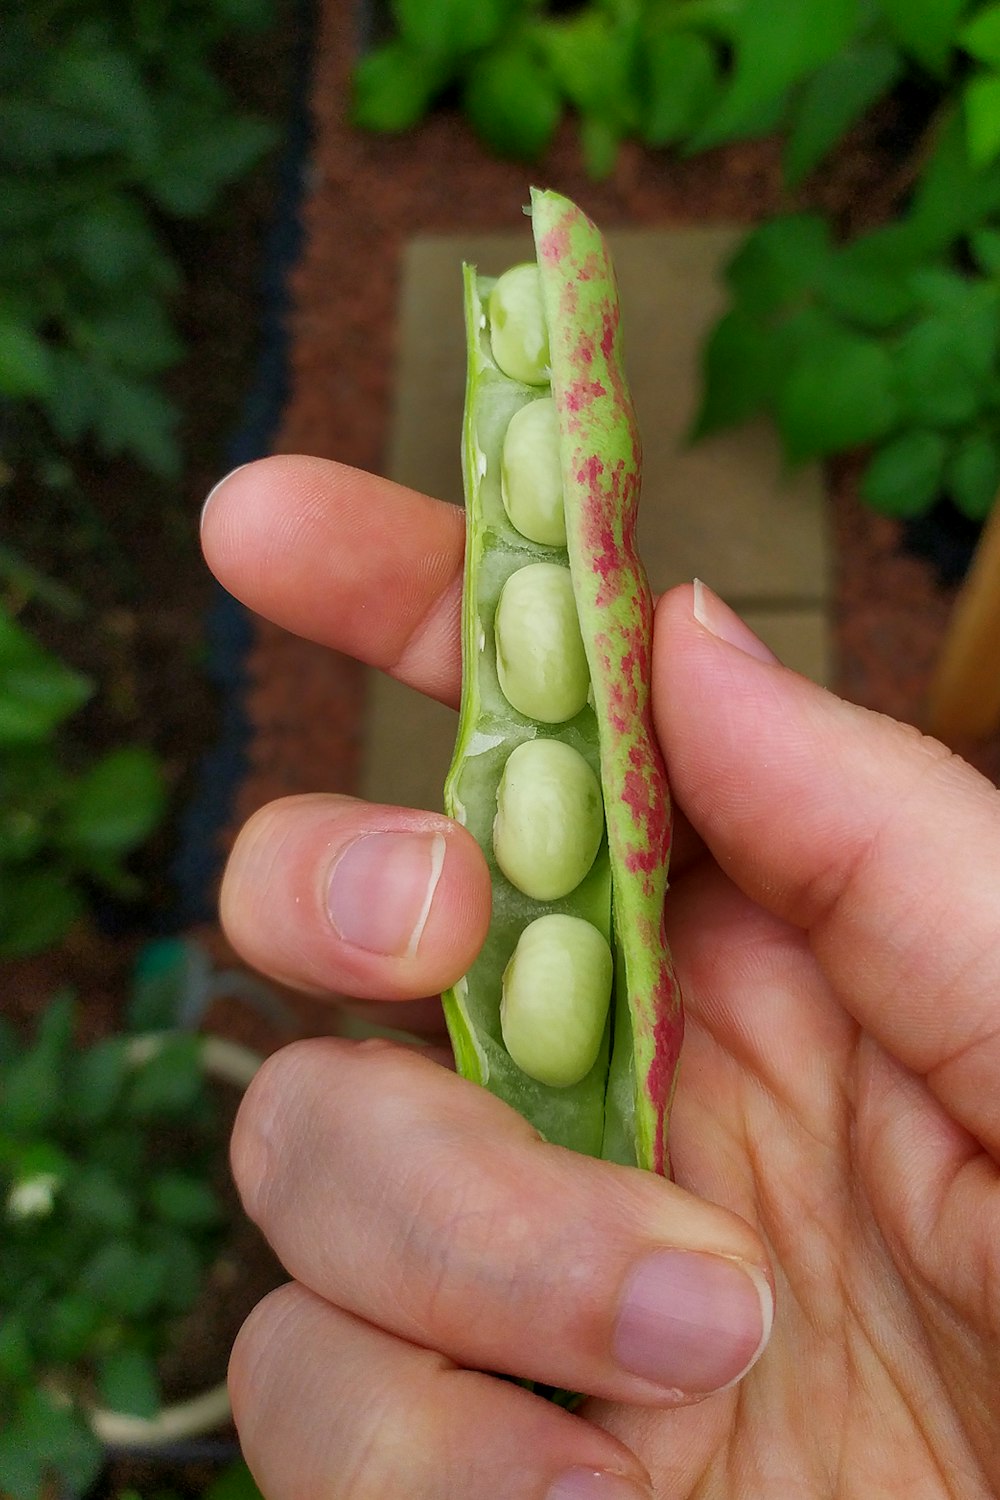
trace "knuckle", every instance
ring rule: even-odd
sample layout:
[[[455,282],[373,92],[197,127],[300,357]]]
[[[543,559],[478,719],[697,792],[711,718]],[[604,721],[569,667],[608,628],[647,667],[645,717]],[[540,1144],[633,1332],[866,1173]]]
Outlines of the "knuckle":
[[[284,1343],[283,1329],[299,1309],[304,1294],[293,1282],[272,1291],[257,1304],[245,1320],[236,1336],[230,1356],[228,1372],[228,1384],[234,1422],[242,1434],[259,1421],[266,1411],[272,1379],[271,1370]]]
[[[236,1116],[230,1143],[230,1159],[232,1174],[248,1216],[258,1223],[266,1217],[271,1186],[277,1177],[276,1166],[283,1154],[292,1111],[296,1108],[303,1092],[306,1072],[310,1072],[315,1042],[292,1042],[266,1059],[247,1088]]]

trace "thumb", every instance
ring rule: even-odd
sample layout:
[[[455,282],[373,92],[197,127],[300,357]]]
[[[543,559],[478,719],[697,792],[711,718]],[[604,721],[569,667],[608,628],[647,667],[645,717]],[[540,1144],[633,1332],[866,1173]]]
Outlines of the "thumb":
[[[839,699],[787,669],[712,592],[699,585],[673,590],[657,606],[654,646],[654,715],[677,802],[722,868],[752,900],[809,933],[816,956],[844,1007],[909,1069],[925,1077],[946,1108],[992,1152],[1000,1156],[1000,1101],[994,1083],[1000,1071],[1000,937],[1000,794],[970,767],[918,732]]]

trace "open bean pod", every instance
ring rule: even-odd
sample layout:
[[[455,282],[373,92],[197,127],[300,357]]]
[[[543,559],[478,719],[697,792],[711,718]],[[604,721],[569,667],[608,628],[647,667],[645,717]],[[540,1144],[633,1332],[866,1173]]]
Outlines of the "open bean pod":
[[[652,600],[634,542],[642,463],[637,425],[623,370],[616,284],[608,250],[598,229],[575,205],[556,193],[532,191],[531,213],[537,260],[490,279],[464,267],[468,371],[463,443],[467,533],[463,626],[463,695],[455,756],[445,787],[446,810],[471,830],[486,854],[493,880],[493,914],[487,941],[471,970],[443,999],[460,1073],[488,1087],[524,1115],[546,1139],[582,1152],[664,1173],[667,1168],[667,1122],[682,1031],[681,1006],[662,927],[671,827],[665,772],[649,715]]]

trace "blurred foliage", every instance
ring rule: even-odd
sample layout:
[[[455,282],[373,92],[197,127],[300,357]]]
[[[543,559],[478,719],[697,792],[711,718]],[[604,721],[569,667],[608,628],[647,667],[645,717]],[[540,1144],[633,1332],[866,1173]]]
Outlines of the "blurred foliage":
[[[41,414],[54,443],[66,449],[90,439],[103,455],[128,454],[157,475],[171,479],[179,473],[178,412],[162,389],[162,377],[184,352],[169,312],[180,278],[161,231],[167,219],[201,217],[215,205],[223,188],[246,172],[275,140],[272,126],[237,111],[212,62],[236,31],[262,29],[274,20],[270,0],[23,0],[6,8],[0,63],[0,406],[7,466],[19,463],[19,430],[24,418]]]
[[[793,194],[873,109],[904,86],[920,101],[917,134],[898,189],[887,182],[886,227],[839,245],[821,216],[793,214],[764,225],[748,239],[728,271],[732,302],[705,351],[705,394],[695,436],[764,411],[775,419],[792,463],[874,444],[861,489],[869,504],[894,515],[915,516],[945,495],[972,519],[987,514],[1000,483],[1000,380],[997,291],[1000,255],[1000,2],[968,0],[592,0],[570,7],[526,0],[390,0],[395,36],[362,59],[355,73],[354,120],[364,128],[396,132],[414,125],[439,99],[458,98],[478,135],[499,155],[539,158],[568,109],[577,117],[584,163],[595,178],[611,173],[622,140],[693,154],[734,141],[780,133],[787,190]]]
[[[264,1500],[245,1463],[239,1461],[222,1470],[201,1492],[201,1500]],[[186,1500],[177,1490],[160,1488],[143,1495],[136,1489],[128,1489],[117,1493],[114,1500]]]
[[[97,1474],[103,1455],[85,1417],[90,1403],[148,1418],[161,1406],[157,1362],[177,1322],[194,1305],[220,1241],[225,1215],[212,1183],[211,1164],[220,1150],[214,1110],[200,1061],[200,1038],[181,1033],[114,1035],[81,1050],[75,1043],[75,1008],[69,996],[57,996],[42,1013],[34,1036],[26,1040],[7,1022],[0,1023],[0,1492],[14,1500],[36,1500],[48,1478],[58,1477],[64,1495],[82,1495]]]
[[[89,890],[94,886],[126,900],[138,894],[138,884],[126,861],[157,825],[165,810],[165,785],[160,763],[149,749],[138,745],[121,746],[81,766],[65,739],[64,724],[92,696],[93,684],[50,652],[0,607],[0,959],[35,953],[57,943],[87,907]]]

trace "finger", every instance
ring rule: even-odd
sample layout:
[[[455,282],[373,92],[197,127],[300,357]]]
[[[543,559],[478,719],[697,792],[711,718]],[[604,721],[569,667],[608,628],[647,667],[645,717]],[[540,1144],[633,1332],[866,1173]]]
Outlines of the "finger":
[[[413,1500],[650,1500],[648,1477],[634,1456],[608,1433],[514,1386],[457,1368],[442,1356],[399,1340],[326,1303],[298,1285],[273,1292],[253,1313],[236,1340],[230,1367],[231,1398],[244,1456],[268,1500],[320,1495],[335,1500],[366,1496]]]
[[[434,501],[401,486],[340,464],[306,457],[273,457],[237,469],[212,492],[202,518],[202,543],[206,559],[221,583],[250,608],[290,631],[353,656],[446,703],[457,704],[460,676],[460,606],[464,544],[464,515],[458,508]]]
[[[908,1068],[924,1076],[949,1110],[993,1153],[1000,1152],[1000,1098],[994,1085],[1000,1070],[1000,856],[1000,797],[993,787],[943,747],[891,721],[840,700],[782,667],[715,596],[703,591],[683,588],[663,598],[658,608],[654,655],[657,726],[680,803],[722,867],[753,900],[806,930],[842,1005]]]
[[[439,1350],[461,1365],[522,1376],[559,1387],[633,1402],[674,1405],[729,1385],[755,1361],[769,1333],[772,1305],[765,1251],[749,1226],[723,1209],[701,1202],[654,1175],[597,1162],[542,1142],[523,1119],[489,1093],[396,1046],[320,1040],[292,1045],[267,1062],[243,1102],[233,1139],[233,1169],[247,1207],[292,1275],[325,1298],[401,1338]]]
[[[209,566],[226,588],[256,612],[299,635],[349,654],[448,704],[457,706],[460,682],[460,612],[465,520],[462,511],[360,470],[317,458],[279,456],[244,466],[225,478],[213,491],[202,517],[202,543]],[[673,855],[675,871],[685,867],[702,852],[681,814],[674,832]]]
[[[220,896],[221,921],[232,944],[250,964],[283,983],[315,993],[337,992],[379,1000],[421,999],[452,984],[468,970],[486,935],[490,910],[489,873],[472,835],[444,816],[366,803],[346,796],[316,794],[283,799],[259,810],[239,833],[227,866]]]

